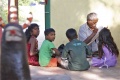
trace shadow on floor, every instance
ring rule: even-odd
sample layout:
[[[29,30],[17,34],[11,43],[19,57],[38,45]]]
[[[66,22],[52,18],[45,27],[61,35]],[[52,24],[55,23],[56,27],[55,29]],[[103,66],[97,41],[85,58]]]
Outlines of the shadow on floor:
[[[33,80],[119,80],[120,78],[120,59],[117,61],[119,61],[117,65],[115,66],[117,67],[111,67],[107,69],[105,68],[103,68],[99,69],[101,68],[91,67],[89,70],[85,71],[70,71],[56,67],[47,68],[43,67],[30,66],[31,73],[32,79]]]

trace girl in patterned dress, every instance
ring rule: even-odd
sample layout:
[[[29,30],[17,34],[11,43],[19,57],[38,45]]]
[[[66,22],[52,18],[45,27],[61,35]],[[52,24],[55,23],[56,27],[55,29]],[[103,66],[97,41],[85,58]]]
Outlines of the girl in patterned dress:
[[[35,66],[39,66],[38,59],[39,58],[38,53],[39,52],[38,49],[38,42],[37,38],[39,34],[39,26],[37,24],[33,23],[32,23],[25,32],[27,39],[27,47],[28,51],[27,49],[28,53],[27,51],[28,55],[28,63],[31,65]]]

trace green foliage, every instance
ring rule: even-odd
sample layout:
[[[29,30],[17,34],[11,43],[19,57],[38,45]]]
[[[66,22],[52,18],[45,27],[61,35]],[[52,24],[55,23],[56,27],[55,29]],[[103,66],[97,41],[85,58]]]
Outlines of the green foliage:
[[[30,4],[31,0],[18,0],[19,7],[20,6],[28,6]]]
[[[0,15],[1,15],[4,22],[7,23],[7,17],[8,15],[7,16],[8,12],[7,9],[8,11],[7,3],[8,5],[8,0],[1,0],[0,11]]]
[[[0,0],[0,15],[1,15],[4,22],[7,23],[8,23],[8,0]],[[41,0],[18,0],[18,6],[28,6],[33,2],[39,2]],[[19,21],[20,19],[23,23],[23,18],[19,16]],[[19,12],[20,12],[20,11],[19,10]]]
[[[35,2],[39,2],[41,0],[18,0],[19,6],[29,6],[31,4],[29,3]]]

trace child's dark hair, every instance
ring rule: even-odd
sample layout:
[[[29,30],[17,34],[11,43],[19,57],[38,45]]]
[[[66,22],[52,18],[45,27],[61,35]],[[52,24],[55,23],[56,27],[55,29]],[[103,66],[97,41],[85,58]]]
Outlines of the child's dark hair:
[[[66,35],[68,39],[72,40],[77,38],[77,33],[75,29],[71,28],[66,31]]]
[[[112,52],[113,55],[114,53],[117,57],[119,54],[119,52],[115,42],[114,41],[114,40],[109,29],[105,28],[104,28],[100,31],[99,36],[99,41],[98,46],[99,56],[101,59],[104,53],[102,47],[103,45],[107,47],[108,49],[108,50]]]
[[[56,31],[52,28],[49,28],[44,31],[44,35],[47,36],[49,33],[54,32]]]
[[[39,25],[35,23],[32,23],[29,27],[28,25],[28,29],[26,29],[25,34],[27,39],[27,43],[28,42],[31,36],[31,33],[34,27],[38,27],[39,29]]]

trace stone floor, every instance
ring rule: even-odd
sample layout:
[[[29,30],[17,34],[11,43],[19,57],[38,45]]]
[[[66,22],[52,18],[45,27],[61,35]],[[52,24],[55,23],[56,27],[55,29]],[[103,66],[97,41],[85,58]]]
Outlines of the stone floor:
[[[43,67],[30,66],[30,68],[32,80],[120,80],[120,58],[119,61],[116,67],[112,67],[107,69],[105,68],[103,68],[99,69],[101,68],[91,67],[89,70],[85,71],[70,71],[56,67],[47,68]]]

